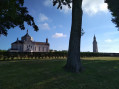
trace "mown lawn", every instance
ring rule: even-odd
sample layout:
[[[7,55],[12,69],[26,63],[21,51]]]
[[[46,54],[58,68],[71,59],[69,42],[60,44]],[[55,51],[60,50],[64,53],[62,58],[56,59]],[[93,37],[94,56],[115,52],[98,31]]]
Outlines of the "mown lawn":
[[[94,58],[83,58],[82,62],[84,69],[80,74],[78,73],[72,73],[64,71],[62,67],[65,65],[66,61],[66,59],[62,60],[59,59],[55,60],[30,60],[12,61],[0,61],[0,89],[119,89],[119,57],[96,57]]]

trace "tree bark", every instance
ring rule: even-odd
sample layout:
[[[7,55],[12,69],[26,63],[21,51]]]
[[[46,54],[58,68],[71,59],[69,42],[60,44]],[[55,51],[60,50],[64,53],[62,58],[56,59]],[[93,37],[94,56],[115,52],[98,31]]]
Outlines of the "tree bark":
[[[80,44],[81,36],[82,22],[82,0],[73,0],[72,5],[72,23],[70,37],[69,45],[68,54],[67,62],[65,66],[65,69],[72,72],[81,72],[82,68],[80,57]]]

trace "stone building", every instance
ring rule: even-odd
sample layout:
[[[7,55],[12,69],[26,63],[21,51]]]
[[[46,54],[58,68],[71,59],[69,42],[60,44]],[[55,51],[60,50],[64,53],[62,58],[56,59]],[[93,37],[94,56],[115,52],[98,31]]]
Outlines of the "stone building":
[[[98,48],[96,38],[94,34],[93,41],[93,52],[98,52]]]
[[[17,40],[11,44],[11,49],[8,51],[13,52],[49,52],[49,45],[48,40],[46,37],[46,42],[37,42],[33,41],[33,39],[29,34],[27,29],[27,32],[23,37],[22,36],[20,41],[17,37]]]

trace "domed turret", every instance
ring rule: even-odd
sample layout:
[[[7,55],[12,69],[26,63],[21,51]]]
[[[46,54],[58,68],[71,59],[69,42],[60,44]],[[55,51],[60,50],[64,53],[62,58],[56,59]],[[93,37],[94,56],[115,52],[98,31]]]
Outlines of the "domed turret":
[[[21,38],[22,41],[33,41],[33,39],[28,33],[28,29],[26,35]]]

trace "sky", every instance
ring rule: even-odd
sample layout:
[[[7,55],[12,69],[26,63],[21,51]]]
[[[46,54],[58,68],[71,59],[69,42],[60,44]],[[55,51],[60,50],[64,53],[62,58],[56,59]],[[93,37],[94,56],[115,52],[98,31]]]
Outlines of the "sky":
[[[12,43],[17,40],[17,38],[21,39],[21,37],[25,35],[28,28],[29,32],[29,35],[33,37],[34,41],[43,42],[45,42],[47,37],[50,44],[50,49],[57,50],[68,50],[69,40],[71,28],[72,10],[73,9],[69,9],[66,5],[65,7],[64,5],[62,10],[57,9],[57,6],[53,7],[52,2],[51,0],[25,0],[24,6],[25,6],[28,8],[29,14],[33,16],[36,24],[39,28],[39,31],[37,32],[33,30],[33,28],[25,23],[25,30],[20,30],[20,28],[16,27],[13,29],[12,27],[9,31],[8,29],[8,33],[7,37],[2,35],[0,38],[0,49],[5,50],[9,49],[11,47],[11,43]],[[107,8],[107,4],[103,2],[105,1],[103,0],[83,0],[83,4],[82,8],[83,8],[82,29],[83,28],[85,33],[81,38],[81,52],[92,52],[93,50],[93,43],[92,45],[94,34],[95,34],[98,45],[98,51],[101,52],[105,52],[118,53],[119,51],[119,32],[115,26],[116,25],[111,22],[112,17],[111,14]]]

